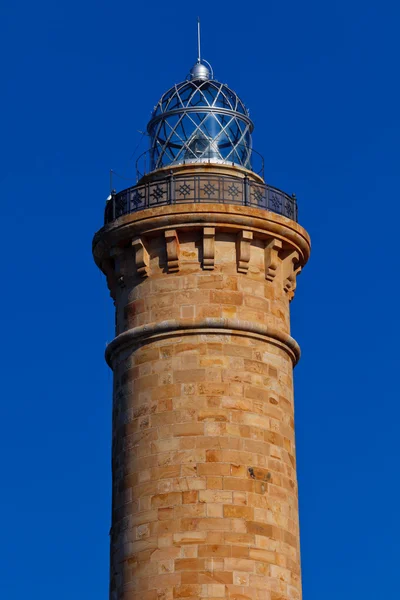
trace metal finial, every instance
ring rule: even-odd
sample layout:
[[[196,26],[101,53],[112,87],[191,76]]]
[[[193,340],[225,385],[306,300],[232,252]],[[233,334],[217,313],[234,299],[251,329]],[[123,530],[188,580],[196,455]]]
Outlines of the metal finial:
[[[198,36],[197,34],[198,40],[198,63],[202,62],[201,61],[201,30],[200,17],[198,17],[197,19],[198,25],[197,30]]]
[[[205,80],[213,78],[213,71],[211,65],[205,60],[201,58],[201,30],[200,17],[197,17],[197,30],[198,52],[198,56],[196,64],[192,68],[190,72],[190,80]]]

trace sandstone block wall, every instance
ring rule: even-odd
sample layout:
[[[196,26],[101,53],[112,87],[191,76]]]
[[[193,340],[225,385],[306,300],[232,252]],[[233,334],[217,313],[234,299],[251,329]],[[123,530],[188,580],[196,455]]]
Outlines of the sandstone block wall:
[[[186,223],[172,215],[160,225],[153,210],[145,227],[126,221],[126,231],[102,232],[102,241],[111,235],[112,241],[103,245],[97,259],[108,276],[109,287],[116,303],[116,339],[110,344],[107,355],[114,372],[113,425],[113,498],[111,540],[110,600],[153,600],[230,598],[236,600],[301,600],[301,592],[292,369],[298,357],[298,346],[290,336],[289,302],[293,296],[297,274],[307,258],[286,231],[288,219],[276,218],[282,228],[281,236],[272,226],[262,228],[254,221],[260,211],[253,209],[246,227],[237,227],[226,214],[222,224],[217,220],[199,223],[191,214]]]
[[[135,600],[143,597],[150,600],[179,598],[300,599],[299,548],[291,360],[283,350],[260,340],[235,335],[206,333],[179,337],[148,343],[122,353],[115,374],[113,453],[114,489],[112,540],[112,598]]]

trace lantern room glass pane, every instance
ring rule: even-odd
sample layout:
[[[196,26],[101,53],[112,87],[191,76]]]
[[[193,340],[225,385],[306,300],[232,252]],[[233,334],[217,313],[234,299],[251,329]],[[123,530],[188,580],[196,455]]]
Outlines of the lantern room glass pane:
[[[237,95],[227,86],[213,80],[190,80],[174,86],[164,94],[155,108],[148,129],[151,140],[151,166],[152,170],[176,163],[204,161],[234,163],[251,169],[251,133],[253,126],[246,108]]]

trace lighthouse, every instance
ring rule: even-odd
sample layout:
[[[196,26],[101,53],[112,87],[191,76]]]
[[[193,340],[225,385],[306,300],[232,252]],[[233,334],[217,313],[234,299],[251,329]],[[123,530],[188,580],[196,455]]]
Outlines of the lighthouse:
[[[246,105],[231,88],[217,80],[210,65],[199,57],[186,78],[161,95],[148,124],[149,148],[139,166],[138,183],[132,187],[112,193],[106,205],[104,225],[93,237],[93,258],[105,276],[115,307],[115,337],[107,347],[106,360],[113,373],[112,448],[112,521],[110,535],[110,600],[218,600],[298,600],[302,598],[294,420],[293,369],[300,357],[300,348],[290,333],[290,304],[295,294],[297,276],[306,263],[310,252],[310,237],[298,222],[297,199],[265,181],[262,157],[252,147],[253,124]]]

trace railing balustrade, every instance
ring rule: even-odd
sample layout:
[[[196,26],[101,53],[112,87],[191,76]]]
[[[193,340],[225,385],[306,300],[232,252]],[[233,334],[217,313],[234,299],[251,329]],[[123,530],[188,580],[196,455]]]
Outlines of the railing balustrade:
[[[119,192],[112,192],[110,200],[108,200],[105,211],[105,224],[112,222],[120,216],[148,208],[153,208],[170,204],[193,203],[217,203],[243,205],[264,209],[287,217],[297,222],[298,218],[297,202],[295,195],[290,196],[281,190],[264,183],[259,183],[247,177],[243,178],[209,174],[187,175],[180,174],[170,176],[157,181],[151,181],[128,188]]]

